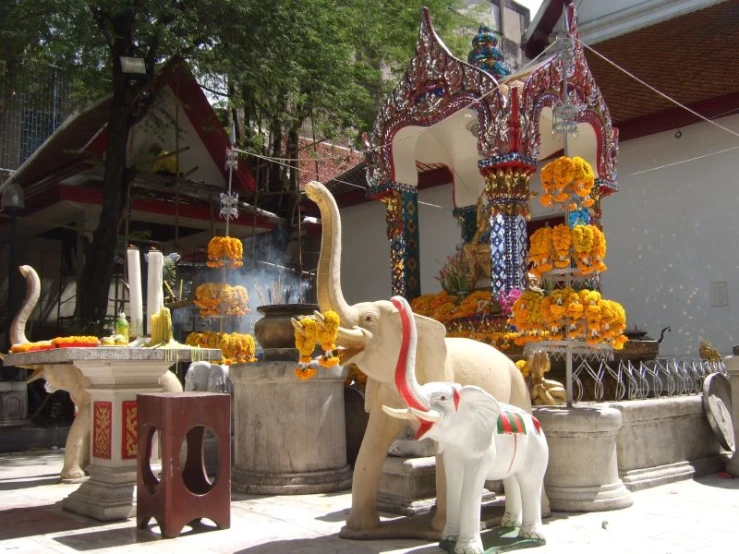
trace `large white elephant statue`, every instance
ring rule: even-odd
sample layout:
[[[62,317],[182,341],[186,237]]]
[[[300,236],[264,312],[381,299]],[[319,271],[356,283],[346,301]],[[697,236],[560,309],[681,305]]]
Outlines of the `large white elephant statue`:
[[[505,514],[501,525],[505,527],[520,527],[519,537],[536,540],[537,545],[546,543],[542,534],[541,511],[542,487],[548,461],[547,441],[536,418],[517,407],[498,403],[496,399],[479,387],[448,382],[429,382],[420,386],[415,377],[417,332],[410,307],[403,297],[393,297],[392,302],[399,309],[403,326],[403,348],[396,367],[397,384],[402,396],[408,399],[408,407],[402,410],[382,406],[385,412],[402,420],[410,419],[419,421],[421,425],[417,438],[430,438],[436,441],[444,462],[447,484],[447,520],[439,547],[453,554],[482,554],[484,550],[480,535],[480,514],[482,493],[485,480],[503,480],[505,491]]]
[[[29,383],[38,379],[45,379],[53,388],[67,391],[75,405],[77,413],[71,426],[65,443],[64,462],[60,477],[63,483],[78,483],[86,479],[85,470],[89,462],[90,449],[89,445],[91,430],[90,396],[87,390],[89,383],[80,370],[72,364],[45,364],[41,365],[21,366],[34,372],[25,381]],[[9,332],[12,345],[30,342],[25,335],[25,326],[37,303],[40,295],[40,282],[37,272],[30,266],[19,266],[19,270],[26,280],[26,296],[23,304],[13,320]],[[176,375],[169,370],[159,379],[164,392],[182,392],[183,388]]]
[[[321,212],[322,234],[320,257],[317,272],[317,287],[318,303],[321,311],[333,310],[340,316],[340,327],[337,341],[343,366],[354,362],[368,377],[364,407],[369,413],[368,425],[356,460],[352,490],[352,507],[341,536],[349,538],[373,538],[372,531],[380,526],[377,508],[377,496],[383,463],[391,444],[404,428],[405,422],[387,415],[382,410],[383,405],[399,408],[407,406],[395,388],[395,367],[401,347],[401,323],[398,311],[391,302],[384,300],[348,305],[343,296],[340,277],[341,255],[341,219],[335,200],[326,187],[315,181],[304,186],[307,196],[317,204]],[[531,405],[526,383],[513,362],[495,348],[480,342],[459,338],[446,338],[444,325],[430,318],[414,315],[418,331],[417,373],[419,381],[450,381],[479,386],[500,400],[530,411]],[[437,457],[437,510],[431,525],[438,531],[444,528],[446,517],[446,489],[441,459]],[[296,331],[301,332],[301,327],[297,321],[293,321]]]

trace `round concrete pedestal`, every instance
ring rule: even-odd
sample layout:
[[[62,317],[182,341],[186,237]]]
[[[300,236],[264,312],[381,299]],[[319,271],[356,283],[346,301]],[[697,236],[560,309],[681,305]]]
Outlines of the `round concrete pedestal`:
[[[232,488],[239,492],[255,494],[309,494],[345,490],[351,488],[352,468],[347,464],[344,410],[344,372],[342,368],[318,369],[318,375],[307,381],[301,381],[295,376],[296,361],[271,361],[231,365],[230,377],[233,384],[234,438],[235,447],[232,477]]]
[[[536,408],[533,413],[540,421],[548,442],[550,457],[544,484],[553,511],[578,512],[602,511],[625,508],[632,505],[632,499],[618,475],[616,448],[616,438],[622,423],[622,414],[614,408],[599,406],[579,406],[571,408],[557,407]]]

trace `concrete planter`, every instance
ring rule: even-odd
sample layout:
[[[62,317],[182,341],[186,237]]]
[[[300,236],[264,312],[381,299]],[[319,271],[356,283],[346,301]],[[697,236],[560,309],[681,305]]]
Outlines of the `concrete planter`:
[[[344,410],[344,372],[342,368],[320,369],[317,376],[302,383],[294,374],[296,363],[287,360],[231,365],[230,376],[233,384],[234,438],[235,447],[232,480],[233,489],[240,492],[256,494],[310,494],[350,489],[352,474],[347,461]]]
[[[553,511],[578,512],[603,511],[625,508],[632,504],[631,497],[618,475],[616,438],[622,423],[621,413],[616,409],[601,405],[568,407],[543,407],[534,409],[534,415],[540,420],[548,441],[550,454],[549,465],[545,479],[545,489]]]
[[[720,454],[721,448],[706,418],[701,395],[617,402],[609,405],[622,413],[623,423],[617,437],[618,472],[625,486],[632,491],[717,472],[724,466],[724,459]]]

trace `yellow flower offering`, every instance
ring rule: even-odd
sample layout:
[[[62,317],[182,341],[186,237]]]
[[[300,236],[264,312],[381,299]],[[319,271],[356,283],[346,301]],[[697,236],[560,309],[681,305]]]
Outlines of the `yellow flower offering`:
[[[208,258],[207,267],[222,267],[224,264],[224,259],[228,261],[231,268],[241,267],[243,264],[243,245],[240,239],[230,237],[216,236],[209,241],[208,248]]]
[[[572,158],[562,156],[543,167],[541,173],[541,181],[544,192],[540,197],[540,201],[544,206],[553,207],[559,204],[569,205],[570,210],[574,211],[580,206],[587,207],[592,206],[596,200],[593,196],[594,180],[594,173],[591,165],[581,157],[576,156]]]

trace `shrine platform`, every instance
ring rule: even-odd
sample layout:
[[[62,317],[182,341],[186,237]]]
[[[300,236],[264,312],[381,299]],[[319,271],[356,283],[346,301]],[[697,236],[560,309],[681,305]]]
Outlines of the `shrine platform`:
[[[58,484],[63,455],[61,451],[39,451],[0,455],[0,551],[17,554],[36,553],[144,552],[274,554],[350,554],[399,553],[434,554],[441,551],[433,544],[410,540],[352,541],[337,538],[352,500],[349,492],[293,496],[261,496],[234,494],[232,504],[232,527],[226,531],[208,530],[207,521],[199,529],[186,528],[183,535],[175,539],[161,539],[157,527],[137,531],[134,519],[112,523],[103,523],[61,510],[61,502],[77,485]],[[739,480],[712,475],[695,480],[686,480],[633,493],[633,507],[612,512],[580,514],[555,514],[544,522],[548,545],[528,551],[534,554],[566,554],[642,552],[653,554],[667,554],[734,551],[737,543],[736,520],[739,509]]]

